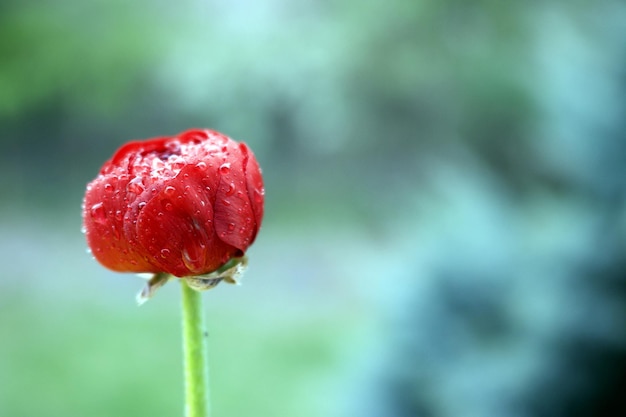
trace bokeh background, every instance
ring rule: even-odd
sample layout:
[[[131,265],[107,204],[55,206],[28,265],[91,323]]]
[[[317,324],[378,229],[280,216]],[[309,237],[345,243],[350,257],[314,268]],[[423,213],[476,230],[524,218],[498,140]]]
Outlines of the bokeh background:
[[[144,282],[134,276],[109,272],[89,257],[80,227],[80,207],[84,188],[115,149],[127,140],[175,134],[190,127],[211,127],[250,144],[265,171],[266,215],[261,233],[249,253],[252,262],[241,287],[223,285],[204,295],[210,336],[213,411],[216,416],[437,417],[626,416],[626,141],[626,4],[618,0],[513,2],[441,0],[339,1],[233,0],[41,2],[5,0],[0,5],[0,416],[181,416],[183,399],[178,286],[172,283],[139,309],[133,298]]]

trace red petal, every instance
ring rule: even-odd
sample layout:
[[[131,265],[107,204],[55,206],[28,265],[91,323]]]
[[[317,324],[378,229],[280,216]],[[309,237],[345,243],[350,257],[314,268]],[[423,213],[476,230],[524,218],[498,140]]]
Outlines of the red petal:
[[[249,155],[245,169],[246,182],[249,200],[254,214],[255,226],[255,231],[250,241],[250,245],[253,243],[260,228],[264,212],[264,197],[265,191],[260,167],[252,151],[247,147],[245,143],[242,143],[238,146]]]
[[[159,272],[152,264],[146,260],[140,247],[133,246],[124,233],[124,223],[129,220],[127,209],[129,196],[126,189],[130,179],[126,174],[116,175],[100,176],[89,185],[85,196],[83,218],[87,241],[95,258],[101,263],[112,270],[124,272]]]
[[[182,169],[176,177],[164,183],[160,192],[148,202],[139,215],[137,222],[137,233],[138,241],[154,259],[160,270],[180,277],[212,272],[228,260],[237,251],[217,238],[213,224],[213,198],[217,184],[217,175],[214,168],[201,170],[194,165],[188,165]]]
[[[217,191],[214,208],[215,212],[215,229],[221,240],[241,250],[242,255],[250,245],[256,232],[256,219],[250,202],[244,168],[248,162],[248,156],[247,147],[240,148],[236,142],[228,141],[228,156],[220,170],[219,185]]]

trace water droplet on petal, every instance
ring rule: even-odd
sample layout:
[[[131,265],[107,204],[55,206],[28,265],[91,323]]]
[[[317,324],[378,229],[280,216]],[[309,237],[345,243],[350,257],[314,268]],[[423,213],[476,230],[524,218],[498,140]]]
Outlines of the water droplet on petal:
[[[255,189],[255,199],[256,203],[260,204],[263,202],[264,190],[265,189],[258,190],[260,189]]]
[[[229,200],[223,199],[222,202],[225,206],[230,206],[231,204],[231,202]]]
[[[201,171],[203,171],[207,169],[207,166],[205,162],[198,162],[195,166],[195,168]]]
[[[87,232],[87,228],[83,225],[81,228],[81,233],[85,234]]]
[[[176,188],[172,186],[167,186],[164,191],[165,194],[169,196],[171,196],[176,192]]]
[[[106,213],[102,203],[100,202],[95,204],[91,207],[90,212],[92,219],[96,222],[100,224],[106,224]]]
[[[230,171],[230,163],[223,163],[219,168],[220,175],[221,174],[225,175],[228,174]]]
[[[115,214],[115,216],[116,220],[121,221],[122,221],[122,216],[123,218],[121,210],[117,210]]]
[[[111,193],[113,191],[113,187],[110,183],[106,183],[104,186],[104,191],[108,193]]]
[[[160,253],[162,258],[165,258],[169,256],[171,252],[170,251],[169,249],[165,248],[163,249],[161,249]]]
[[[138,207],[140,210],[144,208],[145,207],[147,203],[145,202],[140,202],[138,205]]]
[[[182,252],[182,260],[185,266],[193,273],[197,273],[201,271],[204,266],[205,257],[205,253],[203,245],[198,245],[194,244],[190,244],[183,248]]]
[[[141,177],[136,177],[128,183],[127,188],[128,191],[137,194],[141,194],[144,190],[145,188]]]
[[[229,223],[227,227],[228,231],[233,231],[235,228],[235,224],[233,223]]]
[[[228,186],[228,188],[226,192],[226,196],[230,196],[234,194],[235,190],[235,185],[232,181]]]

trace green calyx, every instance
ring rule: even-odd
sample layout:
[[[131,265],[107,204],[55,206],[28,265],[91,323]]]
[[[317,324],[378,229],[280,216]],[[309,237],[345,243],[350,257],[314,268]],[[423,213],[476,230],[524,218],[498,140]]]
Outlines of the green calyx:
[[[185,280],[188,286],[194,290],[199,291],[205,291],[213,288],[223,281],[230,284],[234,284],[238,285],[242,276],[247,268],[248,262],[247,256],[243,256],[238,258],[233,258],[216,270],[210,273],[199,275],[179,278]],[[153,297],[157,290],[173,278],[170,274],[164,273],[157,273],[151,276],[142,290],[137,294],[136,300],[140,306]]]

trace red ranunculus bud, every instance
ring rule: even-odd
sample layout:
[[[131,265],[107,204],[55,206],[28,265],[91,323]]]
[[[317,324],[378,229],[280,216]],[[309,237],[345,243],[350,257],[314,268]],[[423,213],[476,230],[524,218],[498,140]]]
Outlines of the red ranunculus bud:
[[[102,168],[98,177],[89,184],[84,199],[83,220],[87,241],[95,258],[106,267],[119,272],[164,272],[179,277],[199,275],[213,272],[234,257],[241,257],[253,242],[261,225],[264,207],[264,189],[260,168],[251,150],[243,143],[238,143],[224,135],[210,130],[190,130],[177,136],[130,142],[120,148]]]

